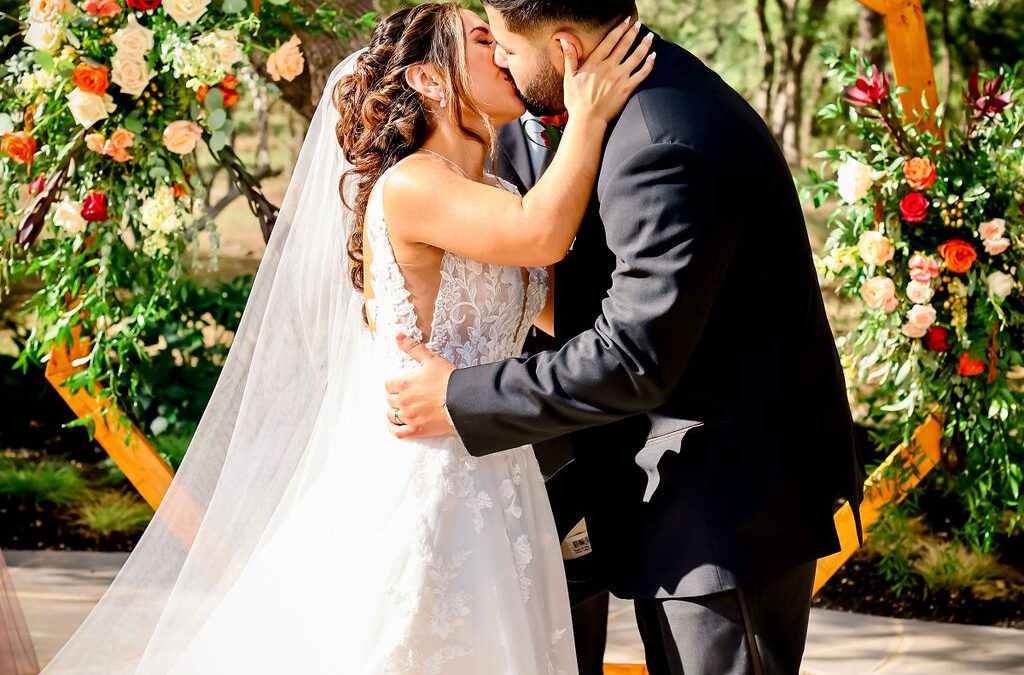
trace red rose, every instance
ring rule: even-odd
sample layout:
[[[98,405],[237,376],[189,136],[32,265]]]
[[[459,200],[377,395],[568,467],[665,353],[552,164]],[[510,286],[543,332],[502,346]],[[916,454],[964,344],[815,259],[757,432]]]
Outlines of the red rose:
[[[28,189],[30,195],[35,195],[42,191],[46,184],[46,179],[44,175],[40,175],[29,184]]]
[[[89,192],[84,199],[81,215],[87,222],[94,222],[103,221],[108,219],[107,203],[107,198],[105,194],[100,192]]]
[[[218,85],[223,90],[224,88],[228,89],[233,90],[237,88],[239,82],[236,76],[229,74],[228,73]]]
[[[946,242],[938,247],[938,251],[942,256],[946,264],[947,269],[954,273],[959,274],[967,272],[977,258],[977,254],[973,247],[968,243],[963,240],[955,239]]]
[[[568,112],[566,111],[557,115],[543,116],[539,117],[539,121],[546,126],[554,126],[563,128],[567,125],[568,119]]]
[[[986,364],[982,361],[972,359],[969,353],[963,353],[960,358],[959,367],[958,371],[960,375],[967,377],[973,377],[986,371]]]
[[[230,108],[236,104],[240,98],[240,94],[233,89],[226,88],[223,86],[218,86],[218,88],[221,92],[223,96],[223,107],[226,109]]]
[[[905,196],[901,202],[900,209],[903,217],[907,222],[916,223],[921,222],[926,218],[928,211],[929,201],[923,194],[916,192],[912,192]]]
[[[948,342],[949,331],[943,327],[933,326],[929,328],[925,338],[925,345],[928,350],[938,352],[946,352],[950,350],[950,346]]]
[[[134,9],[142,11],[151,11],[157,8],[160,4],[162,0],[125,0],[128,6]]]
[[[172,186],[173,193],[175,198],[180,198],[186,195],[187,193],[183,185],[175,182]]]

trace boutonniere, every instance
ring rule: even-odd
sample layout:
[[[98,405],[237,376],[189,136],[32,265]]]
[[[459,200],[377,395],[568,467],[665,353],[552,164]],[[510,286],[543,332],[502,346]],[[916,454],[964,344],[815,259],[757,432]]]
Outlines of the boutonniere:
[[[543,116],[533,120],[529,120],[523,123],[524,132],[529,142],[540,144],[536,138],[536,134],[531,134],[527,128],[526,124],[538,124],[542,126],[541,140],[544,146],[552,150],[556,150],[559,144],[566,125],[568,121],[568,111],[557,115]]]

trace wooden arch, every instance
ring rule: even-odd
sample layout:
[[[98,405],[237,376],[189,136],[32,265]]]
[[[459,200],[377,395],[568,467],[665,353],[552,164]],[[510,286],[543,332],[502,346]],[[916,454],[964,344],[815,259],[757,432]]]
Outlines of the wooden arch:
[[[85,388],[74,393],[64,384],[69,377],[83,369],[74,363],[90,353],[89,343],[76,332],[74,342],[69,346],[59,346],[52,351],[46,369],[46,378],[55,387],[78,417],[91,420],[97,442],[105,449],[145,500],[155,509],[169,488],[174,473],[140,430],[118,409],[102,412],[108,401],[101,388],[91,395]],[[901,97],[909,118],[917,119],[925,104],[934,111],[938,103],[933,67],[920,0],[859,0],[866,6],[884,15],[892,63],[897,84],[910,89]],[[865,483],[865,499],[860,510],[865,529],[876,522],[882,509],[902,499],[939,460],[942,429],[937,421],[933,420],[919,428],[911,446],[897,448],[883,465]],[[848,504],[835,513],[836,526],[842,543],[841,551],[818,562],[815,592],[839,569],[860,545],[855,531],[853,513]],[[899,480],[886,477],[886,468],[894,464],[914,468]],[[610,666],[606,673],[642,671],[619,671]]]

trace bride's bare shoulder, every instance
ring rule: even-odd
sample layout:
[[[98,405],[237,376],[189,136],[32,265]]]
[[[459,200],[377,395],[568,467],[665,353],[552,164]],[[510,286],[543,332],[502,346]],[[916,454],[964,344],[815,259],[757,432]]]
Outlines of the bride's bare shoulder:
[[[382,196],[385,213],[389,218],[389,225],[399,225],[409,218],[420,219],[435,206],[444,201],[443,195],[451,196],[451,190],[464,178],[451,167],[439,159],[421,155],[413,155],[404,159],[395,166],[383,177]]]

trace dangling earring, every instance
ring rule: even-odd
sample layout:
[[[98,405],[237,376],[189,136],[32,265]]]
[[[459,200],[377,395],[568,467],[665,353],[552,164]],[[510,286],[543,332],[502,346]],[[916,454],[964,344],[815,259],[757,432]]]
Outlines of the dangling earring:
[[[447,101],[445,92],[443,91],[441,92],[440,101],[440,107],[442,110],[446,109],[447,105]]]

